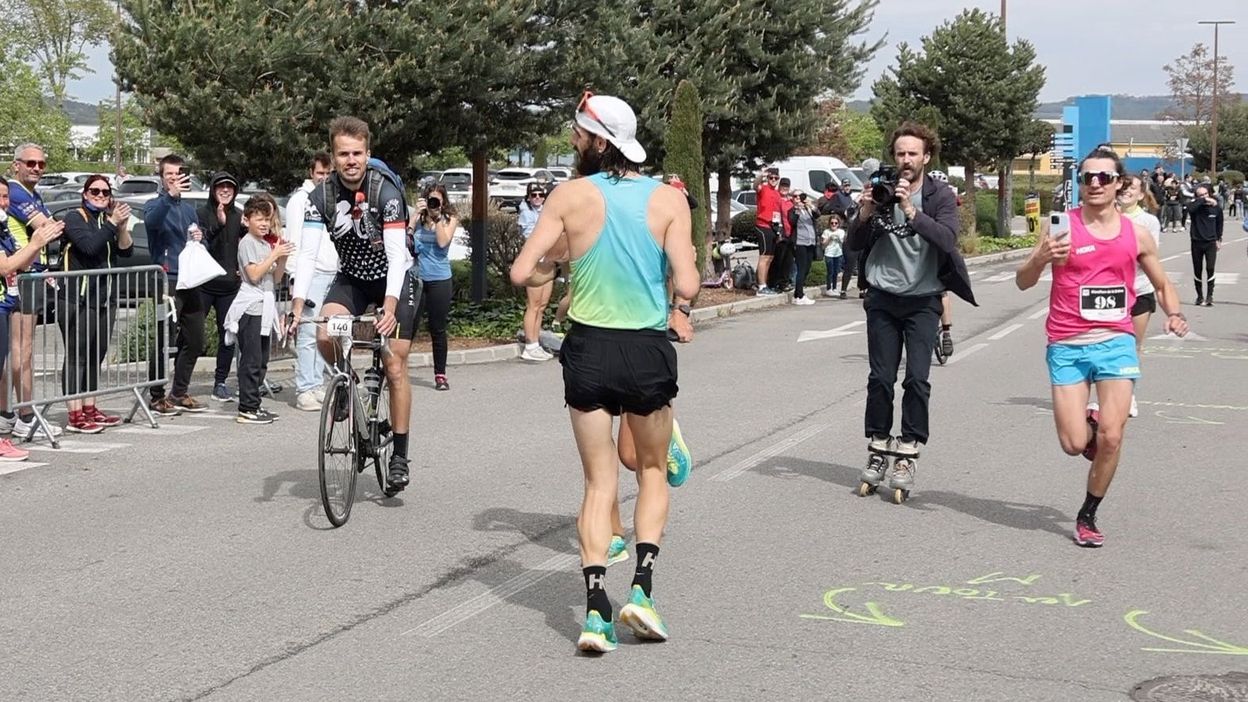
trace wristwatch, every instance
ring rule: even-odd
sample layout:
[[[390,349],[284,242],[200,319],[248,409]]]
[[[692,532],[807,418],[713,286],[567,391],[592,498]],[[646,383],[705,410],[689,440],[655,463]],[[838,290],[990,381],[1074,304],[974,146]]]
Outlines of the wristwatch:
[[[691,317],[691,308],[689,304],[685,304],[674,305],[674,309],[684,313],[686,317]]]

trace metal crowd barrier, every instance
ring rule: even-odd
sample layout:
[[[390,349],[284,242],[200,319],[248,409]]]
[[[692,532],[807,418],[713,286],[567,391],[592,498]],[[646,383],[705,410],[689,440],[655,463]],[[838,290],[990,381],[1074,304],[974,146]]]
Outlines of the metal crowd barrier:
[[[159,426],[140,390],[167,383],[172,362],[169,356],[174,340],[169,336],[173,302],[164,270],[157,265],[122,268],[32,273],[17,276],[21,309],[10,314],[10,350],[3,397],[17,400],[10,403],[11,411],[30,407],[37,420],[25,440],[32,440],[40,433],[55,447],[60,447],[48,424],[47,411],[53,404],[111,394],[132,393],[135,402],[124,421],[131,422],[140,411],[153,429]],[[165,353],[156,353],[162,344]]]

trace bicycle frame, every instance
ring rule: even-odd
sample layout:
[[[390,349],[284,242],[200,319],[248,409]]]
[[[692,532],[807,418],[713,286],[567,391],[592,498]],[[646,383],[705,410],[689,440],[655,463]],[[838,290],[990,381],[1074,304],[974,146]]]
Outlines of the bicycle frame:
[[[385,371],[382,356],[389,353],[388,339],[380,334],[374,341],[362,342],[353,339],[352,329],[355,322],[374,322],[376,317],[370,315],[342,315],[327,317],[316,317],[304,323],[325,324],[329,335],[337,344],[343,355],[343,366],[330,364],[330,374],[345,378],[350,392],[349,421],[365,450],[363,455],[370,455],[386,446],[393,438],[388,438],[376,446],[372,446],[372,434],[368,423],[378,414],[376,407],[371,413],[363,403],[358,390],[359,383],[351,361],[352,349],[357,348],[366,348],[372,351],[373,362],[371,367],[377,369],[384,375]],[[370,396],[370,401],[375,405],[379,398]]]

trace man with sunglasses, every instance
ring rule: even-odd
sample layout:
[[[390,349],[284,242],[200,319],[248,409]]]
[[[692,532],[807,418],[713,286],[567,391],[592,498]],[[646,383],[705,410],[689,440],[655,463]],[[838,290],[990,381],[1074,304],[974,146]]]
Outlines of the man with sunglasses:
[[[37,144],[23,144],[16,149],[13,167],[17,177],[9,182],[8,227],[19,249],[30,244],[32,232],[51,221],[51,214],[35,187],[47,168],[45,151]],[[33,339],[37,318],[46,300],[55,299],[56,291],[47,281],[24,280],[19,282],[19,311],[12,315],[11,325],[15,342],[20,352],[10,359],[15,394],[19,402],[30,401],[33,396]],[[26,436],[35,428],[34,413],[27,409],[24,416],[17,417],[12,427],[16,434]],[[28,272],[39,272],[47,270],[46,252],[40,251],[29,267]],[[10,419],[0,418],[1,429],[10,427]],[[61,434],[60,426],[48,425],[53,435]]]
[[[1105,538],[1096,523],[1096,514],[1118,467],[1135,379],[1141,377],[1132,319],[1128,311],[1134,306],[1137,264],[1158,291],[1157,300],[1167,314],[1165,330],[1184,337],[1189,329],[1175,291],[1164,272],[1153,237],[1145,228],[1136,226],[1116,209],[1117,195],[1124,186],[1124,166],[1114,150],[1097,147],[1079,164],[1080,207],[1067,212],[1068,224],[1055,231],[1046,228],[1032,253],[1016,273],[1016,284],[1022,291],[1036,285],[1045,269],[1052,267],[1052,280],[1046,329],[1048,345],[1046,354],[1052,388],[1053,408],[1059,441],[1067,455],[1082,455],[1092,462],[1087,476],[1085,501],[1077,514],[1074,541],[1081,547],[1101,547]],[[1087,409],[1091,383],[1095,384],[1100,409]]]
[[[947,186],[925,175],[926,166],[939,149],[939,139],[932,129],[919,123],[905,122],[893,132],[890,143],[896,177],[891,196],[886,198],[877,186],[863,193],[856,216],[849,223],[845,248],[861,252],[858,289],[865,292],[869,366],[864,426],[869,456],[861,477],[860,495],[871,494],[888,475],[895,502],[902,502],[913,487],[920,447],[929,440],[930,367],[938,334],[943,295],[947,289],[976,305],[966,269],[958,249],[957,234],[960,224],[955,196]],[[904,349],[906,361],[900,435],[893,438],[895,384]],[[890,456],[894,458],[891,474],[888,470]]]
[[[634,516],[637,563],[629,602],[620,611],[620,620],[641,638],[665,640],[669,632],[654,607],[652,577],[668,512],[667,454],[673,433],[671,402],[677,394],[676,353],[666,335],[669,318],[667,280],[670,266],[673,294],[690,300],[699,290],[688,204],[681,191],[639,174],[647,152],[636,139],[636,118],[633,109],[619,98],[586,94],[576,112],[572,141],[581,177],[564,183],[550,195],[533,232],[511,268],[511,279],[515,285],[540,286],[555,276],[555,260],[571,261],[572,291],[569,314],[572,324],[561,349],[566,402],[583,467],[585,494],[577,525],[587,602],[585,624],[578,639],[579,649],[604,652],[617,648],[612,607],[605,590],[607,557],[612,539],[611,514],[617,500],[619,464],[612,433],[614,416],[629,424],[636,450],[639,493]]]
[[[779,294],[769,284],[770,269],[776,252],[776,245],[783,231],[783,197],[779,190],[780,174],[776,167],[767,168],[757,186],[756,229],[759,247],[757,272],[758,286],[757,295],[764,296]]]

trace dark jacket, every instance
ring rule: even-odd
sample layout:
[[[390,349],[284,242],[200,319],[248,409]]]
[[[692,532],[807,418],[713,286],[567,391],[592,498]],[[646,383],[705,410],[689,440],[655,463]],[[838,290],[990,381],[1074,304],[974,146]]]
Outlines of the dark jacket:
[[[1221,240],[1224,223],[1224,217],[1221,207],[1217,205],[1211,205],[1203,200],[1196,199],[1187,207],[1190,214],[1190,238],[1194,241],[1208,242]]]
[[[215,193],[215,186],[229,175],[220,172],[211,179],[208,202],[197,211],[198,224],[204,236],[203,243],[214,259],[227,273],[205,283],[200,287],[207,293],[218,295],[227,295],[239,291],[241,280],[238,269],[238,250],[239,242],[245,231],[242,224],[242,212],[232,201],[226,205],[226,219],[224,225],[219,221],[216,212],[218,203]],[[234,181],[231,175],[228,180]]]
[[[118,249],[118,229],[109,219],[107,213],[103,212],[93,215],[84,208],[76,208],[65,215],[65,243],[62,255],[62,265],[65,270],[86,270],[112,268],[117,257],[128,258],[133,254],[133,243],[126,249]],[[77,285],[70,285],[65,292],[65,301],[95,306],[106,301],[111,302],[116,296],[115,284],[109,287],[100,287],[108,279],[98,276],[90,276]]]
[[[960,225],[956,196],[949,186],[925,176],[923,181],[921,210],[909,224],[910,228],[940,252],[938,278],[947,290],[973,305],[978,306],[973,294],[967,269],[958,247],[958,232]],[[850,251],[860,251],[858,288],[863,290],[867,288],[866,271],[871,249],[878,237],[885,232],[874,215],[865,222],[856,216],[848,222],[845,248]]]
[[[170,196],[168,192],[162,189],[156,197],[145,206],[144,219],[152,259],[155,264],[164,266],[169,275],[176,277],[178,269],[178,258],[185,246],[187,239],[187,229],[193,223],[197,223],[197,217],[194,205],[188,201]]]

